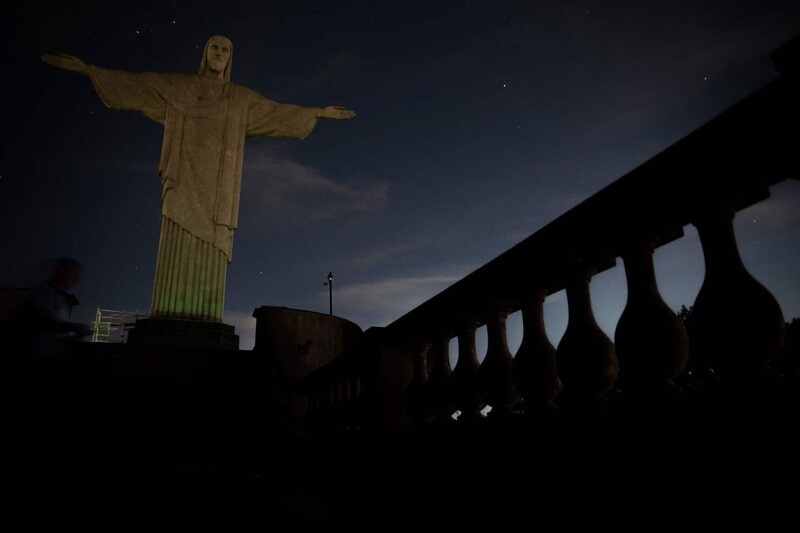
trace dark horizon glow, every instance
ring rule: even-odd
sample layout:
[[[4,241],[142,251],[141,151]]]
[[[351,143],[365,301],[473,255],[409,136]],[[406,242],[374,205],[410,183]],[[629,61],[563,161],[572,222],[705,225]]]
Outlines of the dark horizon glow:
[[[81,302],[76,319],[91,322],[96,308],[149,310],[160,221],[158,165],[163,127],[138,114],[105,109],[87,78],[47,67],[39,54],[66,52],[103,67],[134,71],[197,72],[206,38],[217,33],[230,37],[236,51],[231,80],[275,100],[309,106],[344,105],[359,114],[349,122],[322,122],[306,140],[249,139],[246,146],[240,221],[228,274],[225,321],[236,325],[244,350],[253,346],[253,308],[270,304],[328,313],[327,272],[335,273],[334,313],[366,327],[387,324],[493,258],[778,76],[768,54],[800,31],[800,3],[752,0],[735,2],[622,2],[610,6],[595,1],[405,3],[390,7],[367,2],[240,2],[226,7],[204,1],[156,3],[120,2],[110,9],[101,1],[49,7],[31,1],[3,7],[3,54],[13,102],[4,121],[0,208],[7,244],[0,260],[0,286],[26,286],[37,282],[36,264],[49,256],[73,256],[85,265],[85,278],[75,291]],[[739,247],[748,270],[776,296],[788,321],[800,313],[800,181],[785,181],[773,188],[771,198],[737,214],[735,224]],[[689,225],[685,237],[656,250],[656,269],[662,296],[673,309],[692,304],[703,279],[703,258],[695,230]],[[592,280],[592,300],[599,324],[611,337],[625,302],[625,281],[621,263]],[[546,326],[555,344],[566,329],[567,308],[562,292],[545,301]],[[511,315],[508,340],[513,353],[521,340],[521,320]]]

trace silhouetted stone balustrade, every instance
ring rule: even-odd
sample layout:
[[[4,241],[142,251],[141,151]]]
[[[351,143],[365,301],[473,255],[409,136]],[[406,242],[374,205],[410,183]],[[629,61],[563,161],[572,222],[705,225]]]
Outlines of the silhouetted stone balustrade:
[[[547,337],[544,321],[543,304],[545,297],[545,290],[539,289],[531,292],[530,296],[523,300],[522,307],[523,330],[525,334],[513,361],[513,377],[516,388],[526,400],[527,410],[531,411],[544,408],[551,408],[555,406],[555,399],[563,387],[557,372],[556,363],[556,349]]]
[[[425,397],[427,410],[433,415],[432,420],[441,423],[448,423],[452,420],[451,416],[455,410],[448,393],[449,380],[452,372],[449,356],[449,342],[452,335],[451,331],[444,329],[436,332],[431,339],[430,355],[428,359],[430,366],[429,376],[425,383]]]
[[[488,344],[487,353],[478,371],[478,391],[480,395],[492,409],[491,413],[495,416],[513,411],[519,399],[519,395],[514,386],[512,374],[513,358],[508,347],[506,335],[506,322],[508,314],[513,310],[513,306],[501,304],[493,307],[487,324]]]
[[[565,386],[559,398],[562,405],[600,405],[606,400],[614,385],[619,371],[618,363],[613,344],[597,324],[592,311],[589,286],[592,269],[581,266],[568,275],[566,287],[569,315],[567,328],[557,348],[556,357],[558,374]]]
[[[369,409],[369,401],[365,402],[362,385],[363,379],[360,366],[353,357],[346,355],[332,362],[293,385],[289,397],[289,413],[292,421],[291,428],[294,434],[310,433],[332,430],[354,429],[360,427],[365,417],[363,411]]]
[[[459,319],[458,332],[458,360],[450,378],[449,394],[455,408],[460,411],[463,420],[476,419],[482,416],[480,412],[485,405],[479,394],[477,376],[480,364],[477,357],[475,339],[475,332],[480,323],[477,319],[471,318]]]
[[[622,253],[628,289],[627,303],[617,325],[615,336],[615,344],[620,363],[626,372],[625,385],[626,391],[634,402],[641,401],[647,406],[662,399],[668,401],[680,393],[675,381],[684,370],[688,361],[689,343],[685,328],[674,311],[668,307],[661,297],[657,285],[653,261],[654,239],[639,239]]]
[[[485,403],[502,414],[518,410],[520,393],[527,413],[557,406],[580,410],[609,406],[609,395],[615,394],[614,406],[652,408],[685,406],[687,399],[676,382],[690,362],[698,373],[711,368],[723,403],[734,397],[754,401],[767,390],[769,366],[781,352],[785,320],[774,297],[745,268],[738,253],[732,222],[735,213],[768,197],[771,186],[783,180],[800,178],[800,83],[798,79],[798,38],[773,55],[782,76],[704,125],[504,253],[386,327],[368,331],[373,334],[354,377],[369,368],[379,406],[369,412],[374,424],[397,425],[449,421],[454,408],[461,411],[460,420],[477,420]],[[653,250],[678,238],[688,223],[698,227],[707,272],[687,331],[661,297],[653,265]],[[623,260],[629,295],[612,342],[595,323],[588,286],[593,276],[615,266],[618,256]],[[563,290],[568,294],[569,326],[556,349],[544,330],[542,304],[548,296]],[[505,317],[522,308],[524,337],[515,357],[509,352],[505,332]],[[475,352],[475,329],[486,323],[490,348],[481,366]],[[451,374],[448,343],[455,331],[458,335],[458,361]],[[326,386],[319,371],[313,378],[320,388]]]

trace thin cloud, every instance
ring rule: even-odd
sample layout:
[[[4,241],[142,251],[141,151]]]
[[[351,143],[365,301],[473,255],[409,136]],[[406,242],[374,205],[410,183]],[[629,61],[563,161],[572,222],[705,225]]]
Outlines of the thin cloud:
[[[462,277],[453,275],[437,275],[439,276],[397,277],[370,282],[348,285],[334,289],[334,297],[335,305],[341,308],[344,314],[356,317],[368,317],[369,325],[385,325],[418,306]],[[327,291],[320,296],[328,297]]]
[[[325,176],[312,167],[299,163],[279,153],[268,149],[259,151],[252,150],[245,159],[245,174],[250,176],[249,181],[246,185],[249,201],[253,200],[262,220],[267,219],[271,221],[279,218],[283,224],[290,222],[305,224],[330,219],[342,215],[375,211],[384,207],[390,186],[388,181],[379,181],[364,185],[357,185],[337,182]]]
[[[387,246],[377,249],[373,249],[349,259],[349,264],[351,268],[362,270],[367,270],[377,266],[383,265],[393,258],[421,248],[425,246],[424,242],[419,241],[414,243],[401,243]]]

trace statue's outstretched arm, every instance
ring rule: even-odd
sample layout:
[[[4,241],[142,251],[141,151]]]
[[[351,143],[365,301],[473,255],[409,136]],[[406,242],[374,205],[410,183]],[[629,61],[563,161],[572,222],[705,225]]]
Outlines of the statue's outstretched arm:
[[[327,106],[329,107],[321,108],[317,113],[317,118],[325,118],[337,120],[341,120],[354,118],[356,116],[355,112],[340,106]]]
[[[41,57],[44,62],[55,67],[65,70],[84,74],[88,74],[89,68],[88,64],[77,57],[65,54],[43,54]]]

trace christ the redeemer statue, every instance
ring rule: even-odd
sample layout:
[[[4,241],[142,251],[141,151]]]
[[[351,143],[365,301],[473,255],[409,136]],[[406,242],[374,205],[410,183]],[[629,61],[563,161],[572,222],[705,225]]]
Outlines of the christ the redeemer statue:
[[[231,261],[232,239],[237,227],[245,137],[261,136],[303,139],[313,130],[319,118],[348,119],[355,116],[355,112],[336,106],[313,108],[275,102],[247,88],[230,82],[233,43],[225,37],[215,36],[209,39],[205,47],[198,75],[149,73],[136,73],[98,68],[72,56],[44,54],[41,59],[52,66],[88,75],[103,103],[110,108],[139,112],[163,125],[164,133],[159,172],[163,186],[161,201],[162,221],[150,316],[160,318],[187,319],[218,322],[222,320],[227,265]]]

